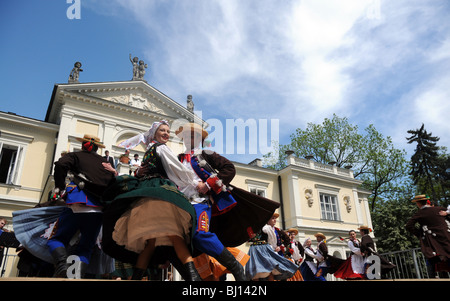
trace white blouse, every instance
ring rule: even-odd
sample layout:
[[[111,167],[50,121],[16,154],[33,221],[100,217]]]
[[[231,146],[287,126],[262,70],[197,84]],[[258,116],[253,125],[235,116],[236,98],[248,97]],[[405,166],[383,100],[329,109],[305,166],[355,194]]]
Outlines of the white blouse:
[[[349,240],[348,242],[348,246],[353,253],[357,255],[362,255],[359,247],[359,243],[357,240],[357,243],[358,247],[354,245],[353,241]]]
[[[274,227],[271,226],[267,224],[264,227],[263,225],[262,231],[268,235],[267,243],[274,249],[272,250],[276,250],[277,246],[277,240],[275,232]]]
[[[351,263],[352,269],[354,273],[363,274],[364,274],[364,259],[361,252],[359,247],[360,245],[359,241],[357,241],[358,247],[355,246],[351,240],[348,241],[348,246],[353,253],[351,257]]]
[[[187,198],[190,198],[198,193],[196,189],[199,181],[195,180],[193,172],[185,167],[178,159],[168,146],[163,144],[156,148],[156,152],[161,159],[163,167],[169,179],[177,186],[179,191],[183,193]]]

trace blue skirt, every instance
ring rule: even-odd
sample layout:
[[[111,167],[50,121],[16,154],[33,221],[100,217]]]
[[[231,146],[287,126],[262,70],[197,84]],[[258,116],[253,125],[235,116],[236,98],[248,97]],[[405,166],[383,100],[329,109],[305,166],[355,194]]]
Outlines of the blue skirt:
[[[53,206],[51,207],[44,207],[22,210],[16,211],[12,213],[13,217],[14,232],[18,241],[33,255],[44,261],[51,263],[55,263],[47,247],[47,241],[53,227],[61,213],[65,210],[71,210],[70,208],[63,206]]]
[[[317,268],[315,263],[313,262],[309,262],[305,260],[300,266],[300,270],[303,277],[304,281],[326,281],[325,277],[321,273],[325,270],[321,270]]]
[[[247,280],[249,280],[260,278],[266,278],[272,273],[278,281],[290,278],[295,274],[298,269],[298,266],[289,260],[276,253],[269,244],[261,244],[259,245],[251,245],[248,254],[251,257],[245,266],[245,272]]]
[[[13,219],[14,231],[17,239],[31,254],[40,259],[49,263],[54,264],[54,260],[50,253],[47,244],[48,239],[59,216],[64,210],[72,210],[65,206],[52,206],[50,207],[42,207],[17,211],[13,212]],[[87,273],[96,274],[104,274],[114,272],[114,260],[97,247],[96,246],[91,258],[91,264],[88,266]]]

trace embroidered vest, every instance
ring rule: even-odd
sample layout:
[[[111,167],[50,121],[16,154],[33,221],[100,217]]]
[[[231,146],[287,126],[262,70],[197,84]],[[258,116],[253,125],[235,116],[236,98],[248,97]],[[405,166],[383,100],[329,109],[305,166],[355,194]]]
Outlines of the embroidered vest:
[[[150,177],[161,176],[167,178],[167,175],[163,167],[161,159],[157,153],[156,150],[157,147],[163,144],[164,143],[154,143],[146,152],[144,155],[141,166],[147,165],[150,167],[149,170],[144,177]]]

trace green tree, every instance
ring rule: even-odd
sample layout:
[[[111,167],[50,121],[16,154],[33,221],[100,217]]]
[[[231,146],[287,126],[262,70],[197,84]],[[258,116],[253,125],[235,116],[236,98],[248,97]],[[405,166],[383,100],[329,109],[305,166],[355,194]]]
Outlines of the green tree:
[[[419,190],[432,196],[433,200],[437,200],[438,198],[435,187],[436,183],[434,179],[437,174],[437,170],[439,154],[438,152],[439,148],[436,144],[440,139],[439,137],[432,136],[432,133],[428,133],[425,129],[423,124],[419,129],[406,131],[412,136],[406,138],[408,143],[408,144],[417,143],[415,151],[411,158],[411,175],[415,185],[418,185]]]
[[[441,196],[439,198],[441,202],[440,205],[443,206],[448,206],[450,203],[450,155],[444,153],[439,156],[437,161],[436,172],[436,179],[438,183],[437,188],[440,189],[436,192]]]
[[[287,156],[285,152],[289,150],[294,151],[295,156],[300,157],[312,156],[315,161],[326,164],[332,162],[340,168],[347,164],[353,164],[359,160],[361,149],[361,142],[363,138],[358,132],[358,127],[350,124],[347,118],[343,118],[333,115],[332,119],[325,118],[323,124],[308,123],[306,130],[298,128],[295,133],[291,135],[291,143],[287,145],[279,145],[275,151],[264,156],[267,167],[279,170],[286,166],[286,158]]]
[[[397,193],[402,192],[404,188],[405,175],[408,175],[408,164],[406,160],[406,151],[395,148],[390,137],[385,137],[374,128],[371,124],[366,130],[366,134],[363,140],[364,152],[362,156],[364,166],[359,168],[359,172],[354,176],[363,181],[362,187],[373,192],[369,198],[371,206],[371,211],[373,211],[379,199],[384,200],[389,200]]]
[[[267,167],[280,170],[286,166],[286,151],[293,151],[296,157],[302,157],[310,156],[316,161],[322,163],[332,163],[340,167],[351,166],[354,172],[354,177],[363,180],[363,187],[372,191],[371,200],[370,198],[372,211],[380,198],[388,199],[391,192],[398,190],[401,185],[401,180],[407,173],[407,164],[404,150],[399,150],[394,147],[390,137],[385,137],[371,125],[365,129],[364,134],[360,134],[357,126],[351,125],[347,118],[340,118],[334,114],[332,119],[325,119],[322,124],[308,123],[305,130],[299,128],[291,137],[291,143],[286,145],[279,145],[277,150],[264,156],[264,162]]]
[[[408,196],[401,198],[393,198],[389,201],[382,202],[378,203],[376,207],[371,214],[373,223],[375,226],[374,234],[378,238],[377,243],[377,249],[379,253],[411,249],[419,245],[418,239],[405,229],[405,225],[410,218],[414,215],[418,208],[411,202],[411,198]]]

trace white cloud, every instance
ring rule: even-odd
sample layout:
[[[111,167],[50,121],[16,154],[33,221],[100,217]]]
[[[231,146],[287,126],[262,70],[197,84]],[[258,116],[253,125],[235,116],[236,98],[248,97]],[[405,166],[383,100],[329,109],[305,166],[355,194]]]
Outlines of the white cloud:
[[[450,114],[450,104],[449,97],[450,77],[448,76],[434,81],[426,81],[421,85],[414,89],[399,101],[397,105],[398,109],[395,113],[397,118],[393,123],[394,133],[393,137],[396,144],[406,143],[407,131],[418,129],[423,122],[426,130],[436,136],[440,137],[439,146],[450,147],[450,138],[448,134],[450,131],[450,124],[448,121]],[[415,146],[405,146],[411,155]]]
[[[291,85],[291,100],[285,109],[285,114],[290,115],[292,111],[303,122],[321,122],[323,118],[335,113],[346,112],[354,100],[346,98],[347,91],[352,85],[352,79],[344,72],[349,59],[333,55],[337,50],[351,42],[347,36],[354,24],[366,14],[369,1],[302,1],[297,4],[289,18],[289,25],[286,29],[290,40],[290,55],[297,64],[291,71],[292,80],[287,84]]]
[[[448,5],[446,1],[401,1],[363,0],[333,1],[318,0],[300,1],[240,1],[236,0],[208,1],[159,1],[115,0],[120,12],[125,11],[145,29],[148,34],[141,37],[140,46],[147,49],[145,56],[154,69],[151,75],[159,84],[158,88],[176,99],[185,99],[186,94],[194,93],[194,102],[201,97],[205,107],[226,112],[236,118],[280,118],[280,127],[290,133],[309,122],[318,123],[333,113],[347,117],[362,128],[372,123],[387,136],[397,137],[398,145],[405,144],[406,130],[417,127],[410,120],[409,116],[419,116],[425,109],[433,119],[430,130],[439,133],[448,133],[448,127],[442,118],[450,114],[445,86],[450,83],[450,29],[448,19]]]
[[[401,148],[406,148],[409,152],[414,151],[406,143],[407,130],[419,128],[423,121],[428,131],[441,137],[440,145],[450,146],[450,140],[446,138],[449,128],[445,118],[450,115],[449,99],[450,73],[450,24],[448,20],[448,5],[443,1],[382,1],[381,6],[381,19],[377,23],[361,22],[351,31],[351,38],[354,42],[346,48],[344,52],[349,61],[348,73],[355,85],[351,96],[360,101],[360,111],[352,110],[353,117],[360,123],[365,124],[372,123],[387,136],[392,136],[395,144]],[[363,114],[358,117],[357,112]]]

